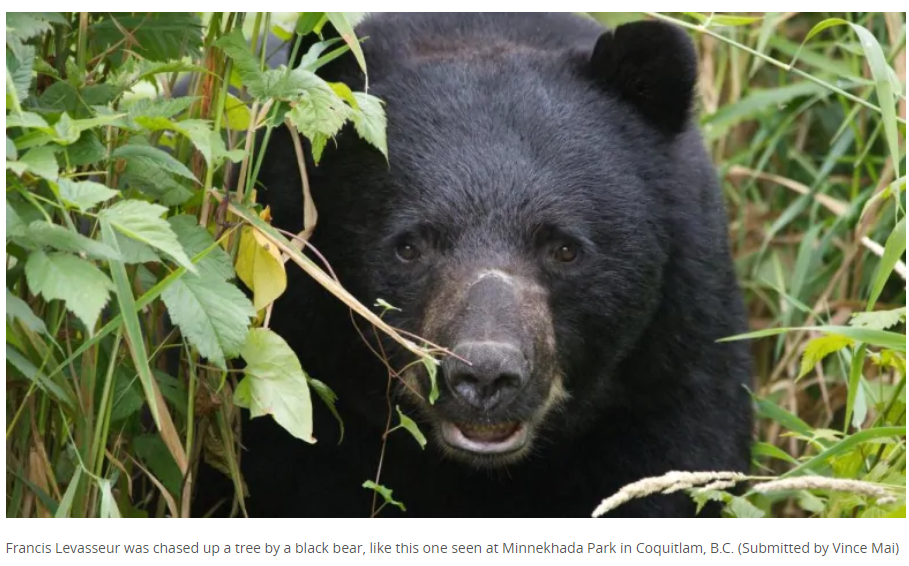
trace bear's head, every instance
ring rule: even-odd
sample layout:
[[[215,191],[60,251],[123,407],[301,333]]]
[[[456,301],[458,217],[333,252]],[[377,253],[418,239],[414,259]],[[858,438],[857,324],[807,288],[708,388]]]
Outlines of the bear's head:
[[[517,462],[540,443],[553,442],[590,424],[621,385],[615,370],[635,349],[659,306],[670,245],[662,192],[673,190],[675,140],[688,132],[697,61],[690,40],[679,28],[656,22],[632,23],[560,45],[524,43],[501,35],[483,43],[479,37],[425,33],[405,40],[370,29],[368,20],[360,31],[370,71],[369,92],[386,101],[389,161],[346,129],[309,174],[320,221],[312,242],[327,258],[344,284],[367,305],[381,298],[397,308],[384,316],[390,324],[449,350],[437,367],[438,400],[429,403],[431,380],[425,367],[387,341],[383,344],[396,372],[398,394],[432,429],[436,445],[449,455],[481,467]],[[273,206],[276,222],[298,223],[299,207]],[[348,66],[329,78],[356,83],[357,73]]]

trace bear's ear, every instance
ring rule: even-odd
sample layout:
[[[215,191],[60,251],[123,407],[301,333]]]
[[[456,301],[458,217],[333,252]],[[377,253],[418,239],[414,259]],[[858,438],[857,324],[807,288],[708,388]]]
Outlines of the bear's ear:
[[[595,80],[604,88],[635,106],[647,120],[665,132],[672,134],[679,133],[686,127],[693,101],[694,89],[697,77],[697,56],[692,42],[681,27],[658,21],[641,21],[622,25],[601,35],[594,48],[590,63],[590,70]]]

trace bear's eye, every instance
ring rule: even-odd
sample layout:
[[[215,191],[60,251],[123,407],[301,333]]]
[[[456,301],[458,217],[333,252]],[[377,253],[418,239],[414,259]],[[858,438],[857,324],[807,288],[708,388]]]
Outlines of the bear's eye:
[[[414,261],[420,257],[421,253],[415,245],[406,242],[401,244],[396,247],[396,256],[402,261],[406,263]]]
[[[571,263],[578,257],[578,249],[576,245],[569,243],[564,243],[556,246],[553,253],[553,258],[557,261],[563,263]]]

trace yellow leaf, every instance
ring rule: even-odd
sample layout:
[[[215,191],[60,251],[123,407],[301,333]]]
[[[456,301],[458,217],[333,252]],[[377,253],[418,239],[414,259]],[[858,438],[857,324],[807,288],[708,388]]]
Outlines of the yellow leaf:
[[[236,272],[245,285],[253,291],[254,296],[253,303],[256,310],[260,310],[266,307],[282,295],[286,288],[287,284],[286,274],[279,250],[265,239],[258,231],[251,227],[247,226],[242,229],[239,250],[236,267]]]
[[[827,356],[846,347],[852,346],[855,342],[851,339],[846,337],[831,334],[812,339],[806,346],[801,362],[798,379],[804,376],[817,364]]]

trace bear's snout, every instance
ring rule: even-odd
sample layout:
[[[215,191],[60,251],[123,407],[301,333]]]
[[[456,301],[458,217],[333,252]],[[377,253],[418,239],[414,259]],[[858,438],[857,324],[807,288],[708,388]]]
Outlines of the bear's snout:
[[[529,364],[520,348],[510,343],[493,341],[463,342],[454,347],[451,356],[446,357],[442,364],[444,379],[451,392],[463,402],[475,408],[485,411],[490,411],[513,400],[528,381],[530,371]]]

